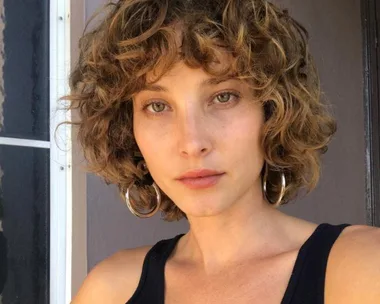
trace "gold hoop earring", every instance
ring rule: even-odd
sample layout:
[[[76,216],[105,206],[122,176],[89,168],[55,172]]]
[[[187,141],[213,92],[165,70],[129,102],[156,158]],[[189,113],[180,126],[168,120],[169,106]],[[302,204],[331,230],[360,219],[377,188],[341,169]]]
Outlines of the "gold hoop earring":
[[[142,213],[133,208],[132,205],[133,201],[132,201],[130,196],[130,192],[135,183],[132,183],[128,188],[125,195],[126,202],[127,206],[133,215],[134,215],[140,218],[148,218],[153,216],[159,209],[161,205],[161,194],[159,189],[157,185],[153,182],[152,186],[154,189],[156,193],[156,197],[157,203],[156,201],[156,206],[150,210],[146,213]]]
[[[268,165],[269,164],[265,163],[265,168],[263,180],[263,192],[266,199],[269,203],[276,206],[276,207],[280,206],[285,193],[286,183],[285,175],[283,171],[281,173],[281,190],[278,198],[276,202],[272,202],[269,198],[267,194],[267,183],[268,169]]]

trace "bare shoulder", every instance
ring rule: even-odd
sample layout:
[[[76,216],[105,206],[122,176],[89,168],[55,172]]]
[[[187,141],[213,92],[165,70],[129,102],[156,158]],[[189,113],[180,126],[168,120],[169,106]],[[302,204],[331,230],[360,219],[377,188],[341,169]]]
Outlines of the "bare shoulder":
[[[380,229],[375,227],[360,225],[353,225],[345,229],[334,245],[330,253],[326,275],[326,303],[348,303],[346,304],[363,303],[369,304],[376,303],[380,303]]]
[[[126,303],[130,299],[137,287],[140,279],[144,259],[151,246],[146,246],[137,248],[121,250],[101,262],[93,268],[86,278],[79,291],[71,303],[74,304],[85,304],[89,303],[94,304],[100,303],[104,304],[109,303]]]

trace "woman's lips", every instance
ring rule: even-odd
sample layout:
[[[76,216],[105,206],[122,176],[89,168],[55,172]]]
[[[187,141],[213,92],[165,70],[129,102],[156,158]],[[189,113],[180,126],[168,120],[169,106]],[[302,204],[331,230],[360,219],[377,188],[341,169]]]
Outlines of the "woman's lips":
[[[223,173],[219,174],[211,175],[196,177],[185,177],[177,180],[180,182],[190,189],[200,189],[207,188],[213,186],[219,182],[220,178],[225,174]]]

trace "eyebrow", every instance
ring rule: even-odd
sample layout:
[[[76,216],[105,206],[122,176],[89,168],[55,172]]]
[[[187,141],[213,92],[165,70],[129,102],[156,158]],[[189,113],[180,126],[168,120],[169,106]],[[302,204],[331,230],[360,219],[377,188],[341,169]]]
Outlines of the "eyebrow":
[[[231,80],[237,80],[239,79],[233,76],[225,76],[227,77],[222,77],[210,78],[203,81],[200,83],[200,87],[217,85],[217,84]],[[143,91],[147,91],[162,92],[166,92],[170,91],[165,87],[160,85],[154,84],[147,84],[140,90]]]

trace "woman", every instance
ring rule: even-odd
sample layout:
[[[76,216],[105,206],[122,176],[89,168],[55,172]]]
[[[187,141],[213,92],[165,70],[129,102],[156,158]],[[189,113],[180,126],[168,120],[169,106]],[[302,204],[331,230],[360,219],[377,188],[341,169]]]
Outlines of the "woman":
[[[284,11],[263,0],[126,0],[109,5],[109,12],[100,24],[82,37],[80,60],[71,77],[71,108],[80,110],[79,138],[91,171],[118,186],[130,210],[137,216],[148,217],[160,210],[167,221],[186,217],[191,227],[187,234],[158,242],[155,246],[120,251],[99,264],[91,271],[72,303],[78,304],[91,303],[258,303],[263,304],[380,303],[380,229],[364,226],[316,224],[285,215],[277,207],[290,201],[303,189],[309,192],[316,186],[319,177],[320,159],[336,129],[335,123],[321,99],[318,76],[308,49],[306,30]]]

